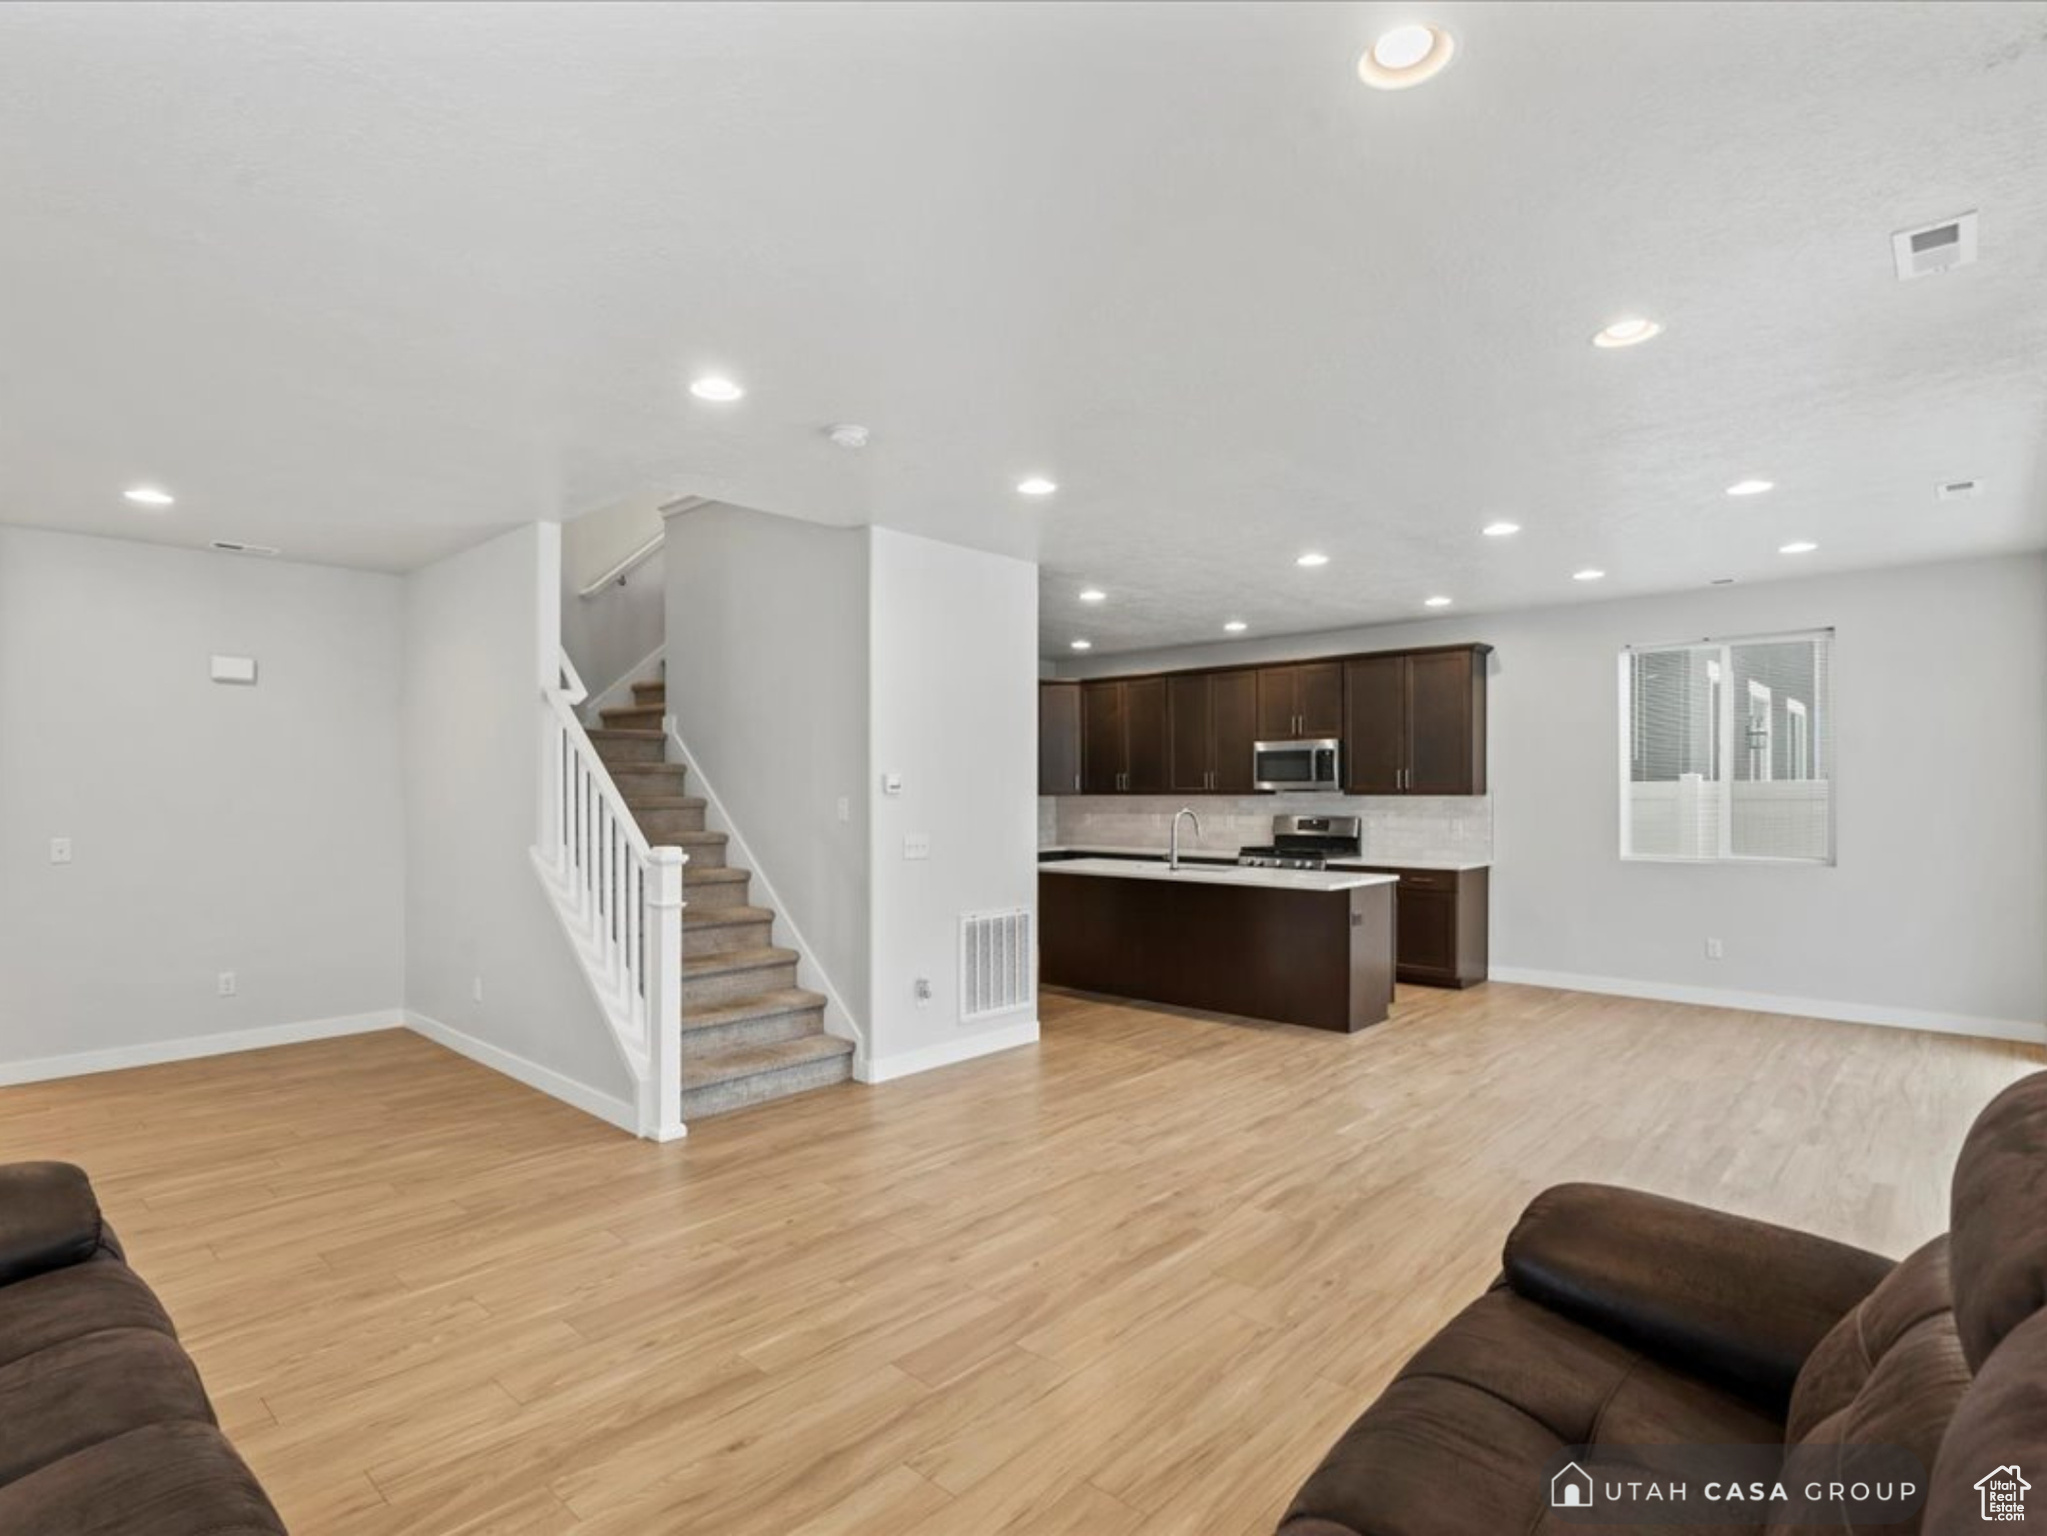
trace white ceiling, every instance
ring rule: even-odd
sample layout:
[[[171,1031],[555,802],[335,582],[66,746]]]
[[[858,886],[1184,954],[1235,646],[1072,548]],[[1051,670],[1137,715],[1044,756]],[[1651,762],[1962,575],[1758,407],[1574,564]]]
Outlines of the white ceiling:
[[[1412,616],[1438,590],[1471,611],[2047,544],[2047,4],[1454,4],[4,6],[0,16],[0,520],[180,542],[236,536],[304,558],[402,570],[515,521],[572,514],[646,488],[701,494],[833,523],[876,522],[1043,560],[1047,653],[1085,632],[1101,651],[1214,638],[1227,615],[1269,634]],[[1386,24],[1418,14],[1453,28],[1459,57],[1434,83],[1400,94],[1361,87],[1354,58]],[[1981,265],[1908,285],[1892,275],[1892,230],[1980,207]],[[1594,351],[1590,332],[1634,310],[1664,321],[1666,335],[1633,351]],[[716,368],[750,387],[736,407],[690,401],[685,380]],[[175,510],[140,513],[118,491],[147,479],[179,493]],[[874,446],[850,455],[821,436],[837,420],[869,425]],[[1777,481],[1773,495],[1731,503],[1721,487],[1748,474]],[[1976,501],[1937,504],[1937,481],[1981,477]],[[1039,469],[1063,487],[1043,503],[1011,489]],[[1476,535],[1496,515],[1525,524],[1511,541]],[[1310,545],[1334,557],[1319,573],[1292,565]],[[1774,552],[1791,537],[1822,546],[1795,562]]]

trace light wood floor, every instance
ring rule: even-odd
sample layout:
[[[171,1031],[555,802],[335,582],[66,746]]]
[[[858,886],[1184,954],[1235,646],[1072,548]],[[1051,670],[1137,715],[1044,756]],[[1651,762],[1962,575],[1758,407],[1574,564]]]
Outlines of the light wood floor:
[[[1560,1178],[1618,1180],[1804,1225],[1897,1253],[1940,1228],[1952,1150],[1977,1106],[2041,1056],[2011,1045],[1492,985],[1464,995],[1404,990],[1394,1021],[1354,1039],[1046,997],[1042,1046],[876,1088],[849,1086],[713,1121],[669,1148],[634,1141],[410,1035],[393,1033],[0,1091],[0,1157],[66,1157],[91,1169],[138,1266],[162,1293],[217,1398],[225,1424],[301,1536],[450,1536],[456,1532],[1121,1536],[1121,1532],[1266,1533],[1305,1472],[1407,1353],[1494,1274],[1501,1239],[1525,1198]]]

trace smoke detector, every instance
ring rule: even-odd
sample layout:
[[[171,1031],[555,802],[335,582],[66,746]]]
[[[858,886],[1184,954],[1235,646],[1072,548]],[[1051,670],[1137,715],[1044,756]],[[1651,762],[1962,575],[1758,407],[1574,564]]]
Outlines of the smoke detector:
[[[1980,494],[1981,482],[1973,479],[1944,482],[1937,487],[1937,496],[1940,501],[1953,501],[1970,499]]]
[[[827,429],[826,435],[833,444],[844,449],[859,450],[868,446],[871,436],[869,427],[855,424],[838,424]]]
[[[1972,211],[1937,223],[1895,233],[1892,238],[1898,278],[1903,281],[1939,274],[1976,262],[1978,214]]]
[[[214,539],[209,542],[211,548],[217,551],[256,556],[274,557],[281,552],[274,547],[225,539]]]

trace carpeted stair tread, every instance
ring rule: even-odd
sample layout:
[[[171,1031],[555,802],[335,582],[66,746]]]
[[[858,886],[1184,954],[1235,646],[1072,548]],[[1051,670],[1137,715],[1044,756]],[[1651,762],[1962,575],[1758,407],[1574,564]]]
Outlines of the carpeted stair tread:
[[[854,1048],[852,1042],[821,1033],[778,1042],[740,1045],[688,1060],[684,1070],[684,1088],[700,1088],[747,1077],[783,1070],[837,1057],[850,1057]]]
[[[795,964],[799,958],[796,950],[774,946],[766,947],[732,950],[685,957],[683,963],[685,978],[692,978]]]
[[[820,1008],[827,1002],[823,995],[803,988],[785,988],[772,990],[689,1011],[683,1018],[683,1029],[708,1029],[756,1019]]]
[[[725,927],[773,922],[775,915],[771,908],[744,905],[694,909],[686,919],[686,926],[701,928]]]

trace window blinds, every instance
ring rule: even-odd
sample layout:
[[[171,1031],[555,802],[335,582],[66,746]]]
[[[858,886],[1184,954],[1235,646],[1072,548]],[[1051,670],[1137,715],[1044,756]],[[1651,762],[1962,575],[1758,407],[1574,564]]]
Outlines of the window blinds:
[[[1624,859],[1833,861],[1833,707],[1831,693],[1832,630],[1628,650],[1622,654],[1621,852]]]

